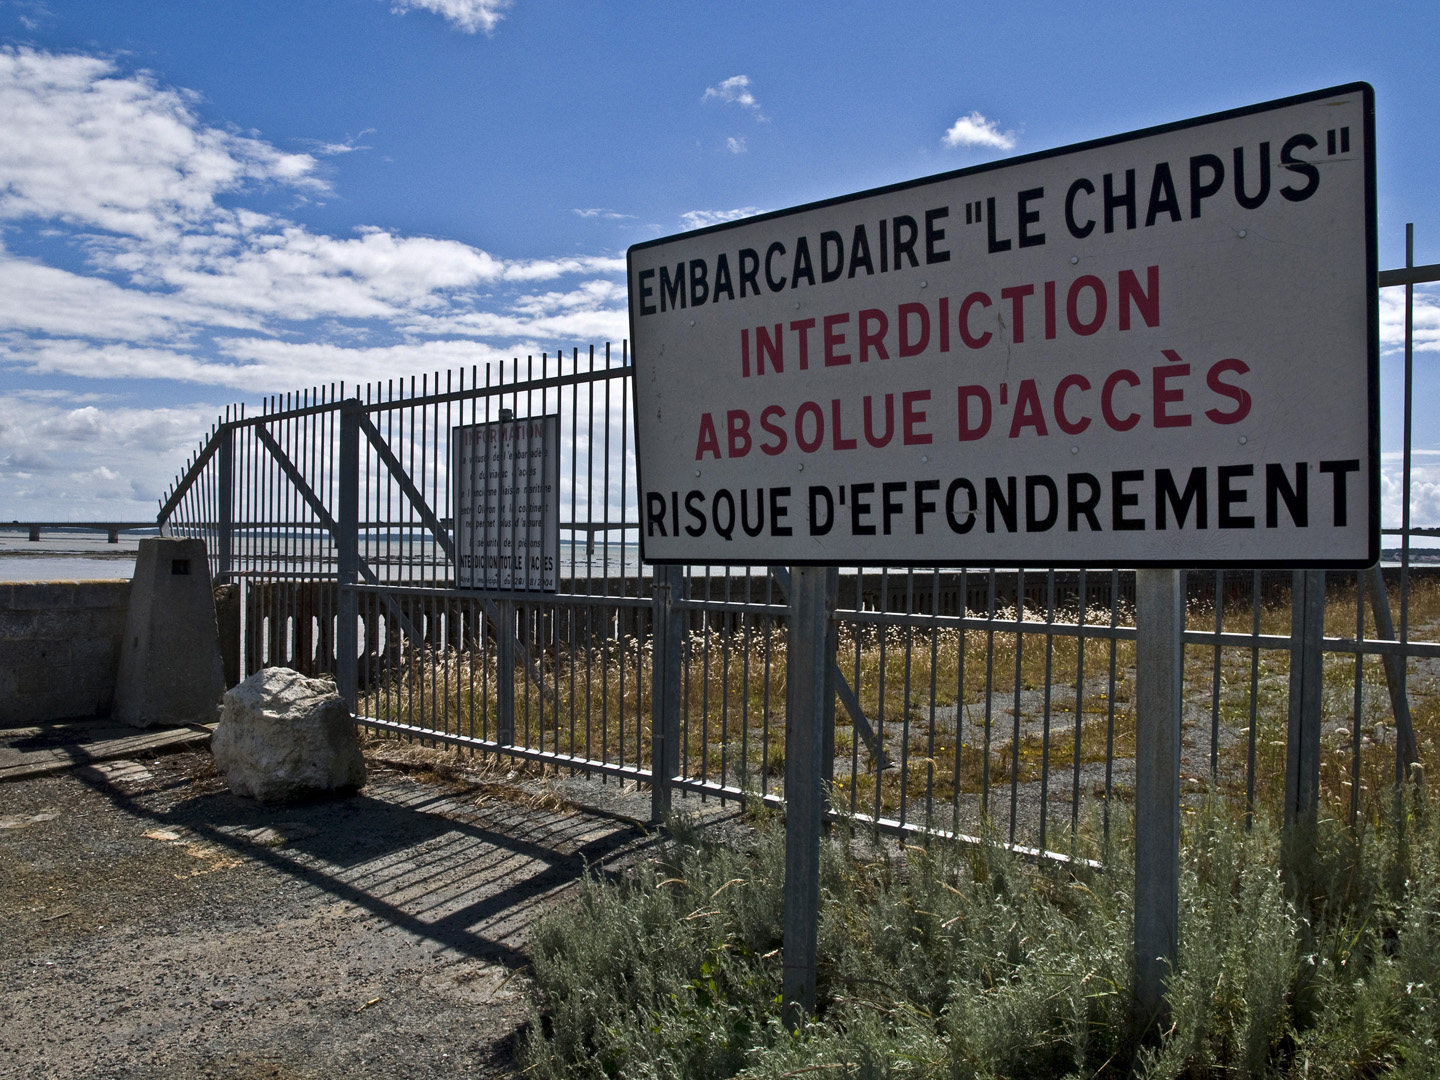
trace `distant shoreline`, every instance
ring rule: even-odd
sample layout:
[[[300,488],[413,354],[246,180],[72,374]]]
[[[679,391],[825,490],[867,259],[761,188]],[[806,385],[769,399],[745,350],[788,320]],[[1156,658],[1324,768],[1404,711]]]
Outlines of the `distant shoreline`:
[[[135,544],[114,546],[105,544],[102,537],[99,543],[82,550],[35,545],[41,550],[30,550],[8,545],[0,546],[0,583],[19,583],[78,580],[123,580],[132,577],[137,552]],[[1411,567],[1428,569],[1440,566],[1440,548],[1411,548]],[[1399,568],[1400,548],[1386,548],[1382,550],[1381,567],[1388,569]],[[1210,571],[1198,570],[1202,574]]]

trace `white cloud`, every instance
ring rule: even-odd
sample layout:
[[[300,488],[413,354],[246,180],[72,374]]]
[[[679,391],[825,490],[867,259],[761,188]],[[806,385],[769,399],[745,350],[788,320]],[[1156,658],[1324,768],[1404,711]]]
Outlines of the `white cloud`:
[[[115,268],[130,271],[136,283],[167,288],[195,302],[292,320],[331,316],[353,319],[390,319],[413,309],[442,304],[446,293],[524,273],[524,265],[510,265],[483,251],[455,241],[400,236],[377,229],[364,229],[358,237],[342,239],[312,233],[300,226],[286,224],[276,230],[236,237],[190,237],[182,244],[124,250],[111,257]]]
[[[466,33],[473,33],[480,29],[488,35],[492,33],[511,5],[511,0],[391,0],[391,11],[396,14],[402,14],[408,10],[417,9],[425,10],[441,16]]]
[[[726,79],[717,85],[708,87],[702,96],[702,101],[717,100],[723,103],[736,104],[753,112],[757,121],[766,119],[761,110],[758,102],[750,88],[750,78],[745,75],[738,75]]]
[[[17,341],[0,345],[0,368],[50,376],[58,375],[92,379],[151,379],[236,387],[258,390],[264,388],[257,383],[254,372],[209,360],[202,355],[175,349],[138,347],[111,343],[99,344],[79,339],[47,339]]]
[[[321,156],[334,156],[372,149],[372,147],[359,143],[366,135],[374,133],[374,128],[368,128],[340,142],[326,142],[314,140],[302,140],[305,144],[310,146],[312,152]]]
[[[960,117],[944,134],[942,141],[947,147],[979,146],[1010,151],[1016,144],[1016,134],[1012,131],[1000,131],[996,122],[985,118],[979,111],[973,111],[968,115]]]
[[[0,48],[0,205],[0,377],[8,381],[0,414],[0,504],[31,517],[143,516],[220,408],[136,409],[125,383],[143,379],[146,401],[160,405],[190,385],[220,398],[254,397],[322,383],[380,381],[417,372],[483,365],[627,336],[623,257],[608,254],[510,260],[450,238],[404,235],[372,224],[338,237],[244,204],[257,190],[278,188],[303,200],[327,193],[316,156],[356,149],[360,136],[297,155],[208,123],[194,97],[143,72],[128,73],[113,59]],[[629,216],[599,208],[578,215],[616,221]]]
[[[746,152],[747,146],[745,137],[728,137],[726,143],[727,148],[731,153],[738,154]]]
[[[758,207],[744,207],[730,210],[699,210],[682,213],[680,217],[686,229],[696,229],[733,220],[753,216],[764,212]]]
[[[623,273],[623,259],[605,257],[505,260],[456,240],[404,236],[371,226],[345,238],[322,235],[274,216],[219,204],[217,196],[263,183],[284,184],[304,192],[322,191],[311,155],[284,154],[256,138],[242,138],[206,125],[195,114],[185,93],[160,86],[146,73],[124,76],[104,58],[0,49],[0,140],[11,150],[0,157],[0,217],[89,229],[75,237],[97,268],[129,284],[12,259],[0,266],[0,278],[22,285],[0,298],[0,329],[107,338],[157,339],[185,335],[198,325],[261,329],[263,320],[400,320],[473,302],[475,288],[538,282],[574,274]]]
[[[0,251],[0,332],[21,332],[63,336],[84,336],[101,339],[147,341],[183,337],[196,324],[205,323],[232,328],[259,328],[253,319],[242,317],[223,306],[208,306],[179,296],[128,289],[103,278],[78,274],[30,260],[10,257]]]
[[[6,150],[0,157],[0,217],[47,219],[132,237],[155,239],[227,217],[215,198],[253,183],[278,183],[318,193],[326,188],[314,174],[317,163],[311,155],[284,153],[266,143],[203,125],[195,115],[188,94],[162,87],[145,71],[122,77],[108,59],[73,54],[59,55],[11,47],[0,48],[0,106]]]
[[[141,519],[154,516],[160,496],[176,468],[216,417],[216,406],[206,404],[161,408],[115,407],[104,409],[89,405],[76,408],[0,397],[0,501],[31,517],[53,517],[62,521],[116,517]]]
[[[449,370],[509,362],[516,354],[518,349],[493,347],[473,340],[459,339],[399,343],[380,346],[354,347],[318,342],[290,342],[264,338],[227,340],[223,350],[236,360],[234,384],[256,392],[342,382],[352,386],[425,372]],[[537,355],[543,350],[531,343],[530,350]],[[302,378],[296,379],[296,372],[305,372]]]
[[[622,294],[618,307],[578,306],[556,311],[547,305],[557,302],[553,293],[520,300],[520,304],[529,304],[531,310],[511,312],[473,311],[437,316],[418,315],[405,329],[417,335],[436,336],[461,336],[509,341],[543,341],[555,344],[582,344],[620,341],[628,336],[628,317]]]
[[[1411,527],[1428,528],[1440,527],[1440,451],[1413,450],[1412,455],[1411,482]],[[1381,455],[1382,527],[1397,528],[1402,525],[1403,494],[1403,458],[1399,452],[1388,452]],[[1386,546],[1398,545],[1399,537],[1386,537],[1383,541]]]
[[[1440,352],[1440,295],[1424,286],[1415,289],[1412,305],[1413,348],[1415,352]],[[1379,290],[1380,324],[1380,337],[1382,348],[1387,351],[1404,349],[1404,287],[1390,287]]]
[[[633,219],[634,215],[626,214],[603,208],[589,208],[585,209],[577,208],[571,211],[581,218],[611,220],[628,220]]]

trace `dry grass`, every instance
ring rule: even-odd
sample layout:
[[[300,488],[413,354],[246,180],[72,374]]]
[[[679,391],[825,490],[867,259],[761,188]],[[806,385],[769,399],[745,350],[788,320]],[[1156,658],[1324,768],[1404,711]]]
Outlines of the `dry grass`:
[[[1126,779],[1105,780],[1107,760],[1121,763],[1134,756],[1134,642],[1098,636],[1113,618],[1105,607],[1084,613],[1085,636],[1044,634],[1034,610],[1017,626],[1015,610],[997,612],[991,629],[924,628],[841,621],[838,662],[893,766],[875,774],[875,755],[839,707],[836,731],[838,795],[848,804],[889,816],[922,803],[959,805],[1012,784],[1037,790],[1048,775],[1053,812],[1070,817],[1069,794],[1079,769],[1081,795],[1126,796]],[[736,629],[697,629],[686,638],[682,676],[682,769],[688,777],[765,792],[778,791],[783,773],[787,641],[782,622],[745,618]],[[516,668],[515,739],[528,747],[589,759],[649,767],[651,750],[651,650],[648,636],[618,636],[532,654],[532,677]],[[1283,784],[1288,706],[1288,650],[1194,645],[1186,649],[1187,709],[1183,771],[1190,791],[1217,790],[1242,801],[1249,791],[1252,753],[1254,798],[1263,805],[1277,800]],[[1338,653],[1325,655],[1323,795],[1332,811],[1347,814],[1352,798],[1368,814],[1391,788],[1395,769],[1394,722],[1382,662]],[[370,689],[361,707],[370,716],[493,741],[498,733],[498,683],[493,644],[462,652],[411,652]],[[1429,763],[1440,735],[1440,663],[1412,659],[1407,680],[1421,763]],[[1289,598],[1281,594],[1256,608],[1247,595],[1220,608],[1219,629],[1232,633],[1289,635]],[[1440,582],[1414,582],[1408,605],[1412,640],[1440,639]],[[1326,636],[1354,637],[1358,630],[1354,586],[1332,588],[1326,606]],[[1187,628],[1214,632],[1218,622],[1212,604],[1193,604]],[[1362,632],[1377,635],[1368,603]],[[1081,621],[1075,610],[1055,614],[1058,622]],[[1114,623],[1133,626],[1131,612],[1121,609]],[[1389,601],[1398,623],[1399,597],[1393,589]]]

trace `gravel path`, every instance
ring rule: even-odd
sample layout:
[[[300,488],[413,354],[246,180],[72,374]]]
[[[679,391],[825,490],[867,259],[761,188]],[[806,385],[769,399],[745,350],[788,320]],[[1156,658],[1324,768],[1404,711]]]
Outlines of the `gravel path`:
[[[524,791],[498,777],[440,777],[373,765],[366,789],[349,799],[270,809],[230,795],[203,750],[145,760],[120,760],[0,786],[0,1078],[231,1078],[497,1077],[511,1075],[513,1043],[526,1018],[523,945],[536,920],[590,867],[613,867],[645,851],[646,832],[618,816],[573,810],[533,786]]]

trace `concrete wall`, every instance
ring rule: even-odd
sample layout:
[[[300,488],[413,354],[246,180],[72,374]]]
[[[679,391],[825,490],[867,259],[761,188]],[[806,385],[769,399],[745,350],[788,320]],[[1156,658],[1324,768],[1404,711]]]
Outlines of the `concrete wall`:
[[[112,707],[131,586],[129,580],[22,583],[0,583],[0,722],[21,723],[109,714]]]

